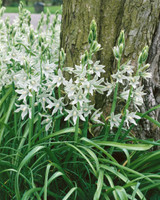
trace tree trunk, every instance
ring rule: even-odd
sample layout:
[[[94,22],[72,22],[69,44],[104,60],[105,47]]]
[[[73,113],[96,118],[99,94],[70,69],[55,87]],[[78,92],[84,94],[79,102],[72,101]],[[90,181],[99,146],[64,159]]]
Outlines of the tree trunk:
[[[143,47],[147,44],[150,48],[150,52],[148,61],[151,65],[151,70],[153,75],[152,79],[149,83],[145,83],[145,90],[149,92],[145,100],[145,105],[143,108],[144,111],[154,105],[160,104],[160,49],[159,51],[160,43],[160,24],[158,27],[160,12],[160,0],[112,0],[108,1],[104,0],[69,0],[71,1],[63,0],[63,6],[61,40],[61,47],[63,47],[66,53],[66,61],[65,65],[73,67],[74,65],[79,63],[79,58],[80,56],[88,46],[88,36],[90,23],[92,19],[96,19],[98,30],[98,41],[101,45],[103,49],[98,53],[97,58],[103,64],[106,66],[106,77],[110,76],[114,69],[114,59],[112,49],[116,44],[120,31],[124,28],[126,40],[126,48],[124,54],[124,60],[132,60],[133,64],[135,64],[138,56]],[[157,139],[159,130],[148,123],[147,126],[143,127],[143,134],[139,137],[149,137],[151,136]],[[103,110],[106,111],[106,105],[110,104],[109,99],[97,95],[95,96],[97,107],[103,107]],[[158,110],[152,115],[158,120],[160,120],[160,115]]]

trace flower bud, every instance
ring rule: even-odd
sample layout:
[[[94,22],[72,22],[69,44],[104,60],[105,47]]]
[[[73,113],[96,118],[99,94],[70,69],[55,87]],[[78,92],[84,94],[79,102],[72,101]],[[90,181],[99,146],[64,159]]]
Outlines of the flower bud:
[[[12,25],[12,29],[11,34],[13,38],[16,34],[16,31]]]
[[[33,41],[34,39],[34,35],[33,30],[30,30],[30,34],[29,37],[30,41]]]
[[[90,25],[90,30],[92,30],[94,32],[98,31],[97,30],[97,26],[95,20],[92,20],[91,24]]]
[[[91,24],[90,25],[90,34],[89,32],[88,40],[90,44],[94,41],[96,40],[97,36],[97,26],[95,20],[92,20]]]
[[[117,47],[114,47],[113,50],[114,55],[117,60],[119,60],[120,56],[119,49],[118,45]]]
[[[149,48],[148,46],[145,46],[139,56],[138,61],[139,64],[142,64],[147,60]]]
[[[31,17],[32,16],[28,15],[28,23],[29,27],[31,23]]]
[[[143,56],[142,54],[143,58],[143,62],[145,62],[147,60],[148,56],[149,47],[147,46],[143,48],[145,49],[142,50]]]
[[[144,67],[144,70],[148,69],[150,66],[149,62],[148,65],[147,63]]]
[[[21,13],[23,9],[24,6],[22,1],[20,1],[18,9],[19,9],[19,13]]]
[[[99,45],[97,41],[93,41],[92,48],[91,46],[92,52],[96,52],[99,51],[99,50],[101,46],[100,43]]]
[[[88,56],[88,51],[86,50],[85,52],[84,61],[87,62],[89,55]]]
[[[4,7],[3,6],[0,10],[0,17],[2,17],[4,13],[6,8]]]
[[[119,47],[122,43],[124,47],[125,43],[125,40],[124,31],[123,29],[120,33],[120,35],[118,39],[118,45]]]
[[[65,53],[63,48],[61,48],[60,55],[60,62],[64,63],[66,54]]]
[[[85,55],[82,55],[81,58],[81,62],[84,67],[85,64]]]
[[[119,46],[119,51],[120,55],[122,55],[124,48],[124,44],[122,42]]]
[[[93,41],[93,33],[90,29],[89,37],[88,35],[88,41],[90,45]]]

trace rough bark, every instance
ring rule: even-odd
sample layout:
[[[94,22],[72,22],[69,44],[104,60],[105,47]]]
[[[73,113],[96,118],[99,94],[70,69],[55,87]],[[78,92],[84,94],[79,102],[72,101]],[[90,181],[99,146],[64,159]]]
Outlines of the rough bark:
[[[160,0],[89,0],[69,0],[71,1],[64,0],[63,3],[62,28],[61,37],[61,45],[64,49],[67,55],[65,66],[73,66],[79,63],[79,58],[86,48],[88,44],[87,40],[88,36],[90,23],[93,18],[96,20],[98,28],[98,41],[102,46],[103,50],[97,55],[97,59],[101,60],[101,63],[106,66],[106,72],[105,76],[108,78],[114,69],[114,59],[112,51],[113,46],[115,45],[121,29],[125,29],[126,43],[126,48],[124,54],[124,60],[132,60],[134,65],[140,52],[145,45],[150,46],[150,53],[148,61],[151,65],[151,70],[153,74],[153,78],[149,83],[145,83],[145,91],[151,91],[147,94],[152,94],[152,103],[149,95],[146,96],[145,103],[143,110],[144,111],[154,105],[160,103],[160,53],[159,48],[160,26],[158,26],[160,13]],[[98,95],[94,98],[96,98],[97,107],[103,107],[103,110],[106,110],[106,106],[110,103],[108,99],[102,98]],[[145,128],[142,135],[145,137],[147,132],[149,137],[153,132],[151,125],[147,124],[148,132]],[[160,119],[159,111],[156,111],[153,115],[156,119]],[[156,134],[154,134],[155,138],[159,138],[158,134],[160,130],[156,129]]]
[[[74,66],[74,64],[78,63],[80,55],[83,51],[87,48],[88,44],[89,22],[94,18],[95,18],[97,22],[99,20],[100,12],[99,13],[101,4],[99,0],[91,0],[87,1],[81,0],[72,0],[70,1],[64,0],[63,5],[62,25],[61,40],[61,45],[64,49],[67,55],[66,60],[66,65],[69,66]],[[99,28],[99,24],[98,22],[98,26]]]

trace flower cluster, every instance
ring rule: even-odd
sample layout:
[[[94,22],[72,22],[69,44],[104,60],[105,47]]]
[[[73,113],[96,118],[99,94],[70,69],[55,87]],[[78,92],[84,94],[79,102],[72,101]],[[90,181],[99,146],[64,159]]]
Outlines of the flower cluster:
[[[23,8],[23,4],[20,2],[19,9],[19,18],[18,16],[11,25],[8,19],[4,21],[0,18],[0,47],[1,45],[0,54],[0,92],[4,86],[13,85],[17,94],[17,109],[15,112],[21,111],[21,115],[22,119],[29,114],[30,119],[31,117],[31,108],[29,104],[29,98],[33,98],[33,94],[36,96],[35,101],[35,106],[40,103],[44,111],[48,108],[53,107],[56,100],[52,98],[51,94],[57,82],[58,87],[59,85],[59,73],[58,69],[59,49],[60,22],[58,18],[58,13],[55,18],[51,24],[49,19],[50,15],[48,10],[46,20],[43,13],[41,14],[41,18],[39,23],[37,29],[36,29],[30,24],[31,18],[30,12]],[[61,103],[59,107],[60,111],[61,111],[63,103]],[[56,113],[56,109],[52,110],[52,114]],[[2,6],[0,13],[5,9]],[[60,102],[63,99],[59,99]],[[58,107],[56,103],[56,108]]]
[[[136,114],[143,102],[143,88],[140,84],[140,78],[150,78],[150,74],[145,70],[150,66],[145,64],[148,52],[148,47],[145,47],[139,57],[137,71],[134,75],[133,66],[128,63],[120,65],[121,57],[125,46],[124,37],[124,32],[122,31],[118,40],[118,46],[114,47],[113,50],[115,57],[118,62],[118,69],[116,73],[112,75],[112,82],[105,81],[101,76],[102,73],[105,73],[104,66],[100,64],[100,61],[93,61],[92,57],[96,52],[100,50],[101,46],[97,41],[97,27],[94,20],[91,22],[89,36],[88,35],[89,48],[81,57],[80,64],[73,67],[64,67],[65,57],[64,49],[59,50],[59,41],[60,25],[57,14],[52,24],[50,21],[50,13],[48,9],[46,19],[43,13],[36,29],[30,24],[31,16],[30,12],[23,8],[23,4],[20,2],[19,11],[19,16],[11,25],[8,20],[4,21],[0,19],[0,92],[5,86],[12,85],[17,95],[16,108],[15,112],[21,112],[22,120],[27,116],[32,117],[33,102],[36,110],[41,118],[47,132],[53,124],[54,117],[58,115],[64,115],[64,120],[68,121],[76,125],[78,118],[85,122],[89,115],[90,119],[93,123],[104,124],[100,119],[102,112],[94,108],[89,98],[97,92],[109,96],[116,88],[119,84],[126,85],[119,96],[127,102],[130,98],[136,110],[135,112],[129,112],[129,108],[125,109],[126,117],[125,122],[128,127],[130,123],[136,124],[135,119],[139,118]],[[121,114],[116,115],[113,110],[110,117],[110,128],[118,127],[121,121]],[[69,73],[72,78],[68,81],[63,75],[65,70]],[[1,8],[0,13],[3,14],[5,8]]]
[[[144,47],[144,48],[140,54],[138,60],[137,69],[134,70],[134,66],[131,65],[130,62],[120,65],[121,58],[124,48],[125,44],[124,35],[124,31],[121,31],[118,41],[118,46],[114,47],[113,50],[114,55],[118,63],[118,68],[116,73],[112,75],[111,74],[112,79],[112,83],[106,83],[108,92],[107,96],[109,96],[115,88],[117,85],[117,88],[120,83],[122,85],[123,89],[118,96],[122,99],[124,100],[126,105],[124,109],[124,113],[120,114],[117,114],[111,113],[110,122],[111,129],[114,126],[118,128],[121,122],[121,118],[125,115],[125,121],[124,121],[127,126],[128,127],[129,127],[131,123],[136,125],[136,119],[140,119],[140,117],[135,113],[139,110],[139,106],[143,106],[143,97],[145,94],[143,91],[143,86],[141,86],[140,82],[141,78],[142,78],[146,79],[151,78],[151,73],[146,70],[149,68],[149,64],[145,64],[148,54],[148,46]],[[128,108],[132,105],[133,109],[134,108],[135,112],[129,112]]]

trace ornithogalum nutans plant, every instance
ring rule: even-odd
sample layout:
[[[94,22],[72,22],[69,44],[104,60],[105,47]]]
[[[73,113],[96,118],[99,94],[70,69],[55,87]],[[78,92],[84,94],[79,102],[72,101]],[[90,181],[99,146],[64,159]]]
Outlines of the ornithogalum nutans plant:
[[[55,15],[53,21],[50,20],[50,12],[43,13],[36,29],[31,24],[31,15],[20,2],[19,15],[11,25],[8,19],[4,20],[0,19],[0,135],[0,190],[1,198],[6,200],[45,199],[61,199],[65,200],[70,199],[96,200],[103,199],[111,200],[126,199],[146,199],[146,196],[154,190],[159,190],[160,179],[159,172],[159,151],[148,152],[147,150],[154,146],[160,146],[159,141],[141,140],[131,136],[131,131],[141,118],[146,117],[157,126],[160,126],[159,122],[146,115],[160,106],[155,107],[145,113],[140,113],[140,108],[143,104],[143,97],[145,93],[141,84],[141,79],[149,79],[151,75],[148,70],[150,64],[145,64],[148,56],[148,46],[144,47],[138,58],[137,66],[132,66],[130,61],[122,64],[122,58],[125,46],[125,38],[124,31],[121,32],[113,51],[117,65],[116,72],[107,80],[101,77],[107,72],[105,66],[101,64],[99,60],[95,60],[95,53],[103,50],[97,40],[97,26],[95,20],[91,21],[88,39],[88,47],[74,67],[65,66],[66,54],[59,44],[60,27],[59,14]],[[92,100],[96,92],[113,99],[109,114],[105,117],[101,108],[96,109]],[[122,110],[116,109],[120,101],[123,106]],[[0,17],[4,12],[5,8],[0,8]],[[66,72],[70,74],[70,80],[65,77]]]

